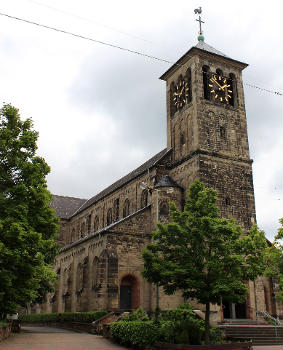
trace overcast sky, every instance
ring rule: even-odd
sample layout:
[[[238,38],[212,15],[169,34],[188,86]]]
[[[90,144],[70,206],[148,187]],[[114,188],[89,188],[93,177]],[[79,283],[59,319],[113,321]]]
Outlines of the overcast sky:
[[[171,66],[145,57],[22,22],[0,16],[0,103],[10,103],[20,109],[22,118],[33,118],[35,129],[40,132],[38,153],[46,159],[52,170],[48,178],[49,190],[54,194],[89,198],[166,147],[166,123],[165,82],[157,79]],[[166,59],[173,62],[197,43],[198,27],[194,9],[202,5],[203,13],[205,42],[233,58],[250,64],[243,74],[244,83],[283,93],[282,66],[282,31],[280,24],[282,9],[280,0],[259,1],[187,0],[145,0],[141,1],[125,0],[116,1],[112,0],[0,0],[0,12],[64,30],[129,49]],[[253,169],[258,224],[271,240],[278,229],[278,220],[282,216],[282,159],[282,107],[283,97],[244,85],[251,158],[254,160]]]

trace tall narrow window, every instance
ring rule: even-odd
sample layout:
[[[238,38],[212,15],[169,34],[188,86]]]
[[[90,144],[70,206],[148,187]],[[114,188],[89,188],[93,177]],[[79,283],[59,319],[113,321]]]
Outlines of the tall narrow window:
[[[116,200],[115,198],[114,205],[114,221],[115,221],[119,220],[119,198],[117,198]]]
[[[83,222],[81,226],[81,237],[84,237],[85,235],[85,223]]]
[[[107,212],[107,226],[111,224],[112,222],[112,209],[110,208]]]
[[[220,127],[220,136],[222,139],[226,139],[226,131],[225,127],[221,126]]]
[[[187,101],[189,104],[192,100],[192,91],[191,74],[191,68],[188,68],[186,74],[186,79],[188,84],[187,86],[188,90],[188,94]]]
[[[145,188],[142,192],[141,197],[141,208],[143,208],[147,206],[148,204],[148,192]]]
[[[123,218],[124,218],[129,215],[130,209],[129,211],[130,207],[130,203],[128,199],[126,199],[124,203],[123,210]]]
[[[230,86],[228,91],[231,96],[231,98],[229,98],[229,104],[232,106],[236,105],[235,104],[235,100],[236,86],[236,82],[235,75],[232,73],[229,74],[228,85],[230,85]]]
[[[89,214],[87,217],[86,221],[87,225],[87,233],[90,233],[91,229],[91,216],[93,215]]]
[[[204,99],[209,100],[210,98],[210,94],[208,86],[209,76],[209,68],[208,66],[204,66],[202,67],[203,79],[203,87],[204,95]]]
[[[94,223],[94,232],[98,231],[99,225],[99,220],[98,216],[95,216]]]
[[[228,197],[226,197],[225,200],[225,204],[226,206],[230,206],[231,204],[230,198]]]

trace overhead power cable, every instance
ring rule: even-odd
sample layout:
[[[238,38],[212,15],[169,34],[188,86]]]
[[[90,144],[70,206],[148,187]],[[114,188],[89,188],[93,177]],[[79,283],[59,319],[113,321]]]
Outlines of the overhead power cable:
[[[107,25],[99,22],[95,20],[88,18],[83,17],[70,12],[66,11],[60,9],[43,3],[33,0],[27,0],[30,2],[39,6],[45,7],[52,10],[63,14],[69,16],[76,18],[83,21],[89,22],[94,24],[105,28],[109,30],[114,31],[116,32],[142,41],[147,42],[152,44],[152,42],[150,41],[131,34],[122,30]]]
[[[99,40],[88,37],[61,29],[53,27],[32,21],[21,18],[3,13],[0,12],[0,15],[3,16],[16,20],[41,27],[69,35],[82,39],[86,40],[107,46],[138,55],[155,60],[161,62],[169,64],[174,64],[177,66],[187,67],[187,66],[183,64],[179,64],[165,59],[148,54],[139,51],[133,50],[109,43]],[[257,86],[252,84],[247,83],[243,83],[247,86],[271,93],[276,95],[283,96],[283,93],[276,91],[263,88]]]

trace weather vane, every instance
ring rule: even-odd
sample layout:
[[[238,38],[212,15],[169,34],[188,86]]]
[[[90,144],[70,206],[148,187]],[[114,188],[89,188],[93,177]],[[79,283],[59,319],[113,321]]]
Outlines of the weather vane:
[[[202,7],[200,7],[194,10],[195,15],[196,14],[199,14],[199,18],[195,20],[199,22],[199,29],[200,27],[198,39],[200,41],[204,41],[204,38],[201,24],[204,23],[206,23],[202,21],[201,18],[200,14],[202,13]]]

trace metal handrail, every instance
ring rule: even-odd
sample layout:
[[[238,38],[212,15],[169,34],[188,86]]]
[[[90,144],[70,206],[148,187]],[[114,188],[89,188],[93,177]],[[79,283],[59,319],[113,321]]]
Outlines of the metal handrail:
[[[259,315],[263,316],[263,317],[271,319],[274,323],[275,322],[276,325],[281,325],[280,321],[276,318],[270,315],[268,312],[264,311],[256,310],[256,314]]]

